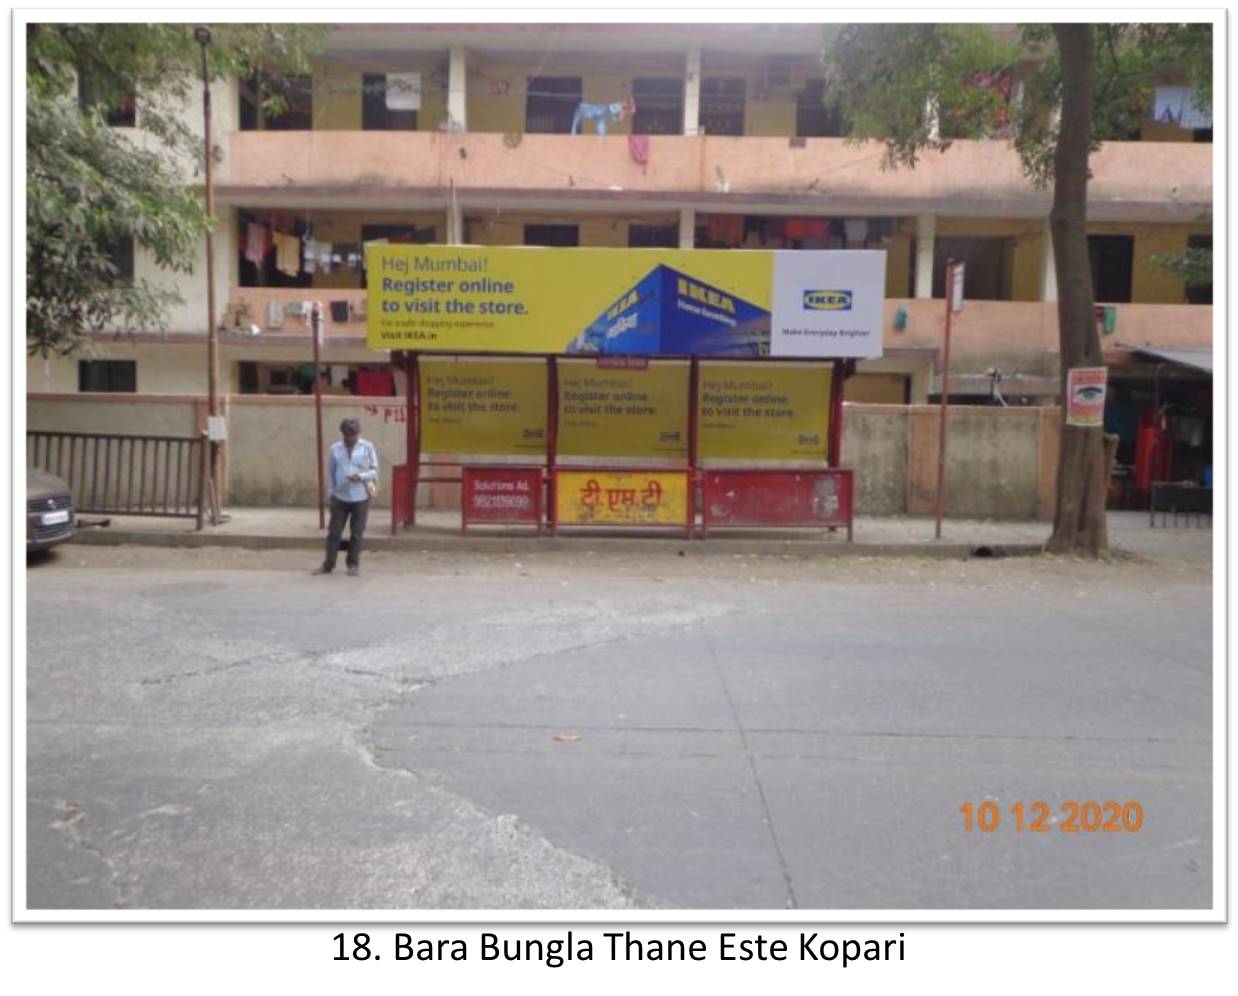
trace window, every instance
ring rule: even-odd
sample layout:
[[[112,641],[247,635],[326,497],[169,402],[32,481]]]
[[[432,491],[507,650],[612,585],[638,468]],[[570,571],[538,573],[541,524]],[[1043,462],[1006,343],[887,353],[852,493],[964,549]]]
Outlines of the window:
[[[676,78],[638,78],[633,80],[633,96],[636,106],[632,129],[634,134],[682,134],[684,110],[683,103],[683,80]]]
[[[577,225],[557,224],[544,225],[530,224],[524,226],[524,234],[523,245],[530,246],[574,247],[579,246],[579,230]]]
[[[824,79],[815,79],[807,82],[803,90],[799,91],[796,96],[796,137],[841,137],[843,133],[841,112],[838,108],[826,106],[824,102],[825,84]]]
[[[79,360],[79,392],[136,393],[136,360]]]
[[[1187,302],[1194,304],[1212,304],[1212,283],[1210,279],[1207,284],[1201,284],[1187,287],[1185,293]],[[1188,239],[1188,249],[1195,250],[1205,250],[1210,252],[1212,248],[1212,235],[1190,235]]]
[[[251,77],[240,82],[240,130],[311,130],[313,125],[313,93],[312,78],[307,75],[275,76],[264,75]],[[287,106],[278,116],[264,111],[260,105],[262,95],[281,97]]]
[[[581,77],[539,77],[529,77],[526,98],[526,132],[533,133],[570,134],[572,121],[575,111],[581,100],[582,88]]]
[[[1163,85],[1156,87],[1151,117],[1155,122],[1175,125],[1188,130],[1206,130],[1210,132],[1212,127],[1211,114],[1209,110],[1198,110],[1194,105],[1194,95],[1192,87],[1181,85]]]
[[[135,258],[134,241],[131,235],[120,236],[106,244],[103,249],[116,269],[115,286],[132,286],[135,275]]]
[[[633,248],[679,248],[679,231],[677,225],[658,225],[630,224],[628,231],[628,247]]]
[[[975,300],[1012,300],[1012,286],[1014,239],[1007,237],[940,237],[935,240],[933,280],[933,297],[945,298],[945,271],[947,262],[951,259],[964,262],[964,298]]]
[[[270,287],[313,287],[313,276],[302,268],[294,277],[276,268],[276,255],[271,247],[273,235],[268,235],[268,250],[260,267],[247,259],[244,250],[238,250],[238,269],[240,286],[245,287],[263,286]],[[241,232],[246,232],[249,222],[263,223],[264,218],[242,211],[237,218]],[[283,233],[302,239],[305,232],[304,223],[294,220],[291,224],[292,231]]]
[[[1093,285],[1094,299],[1097,303],[1127,303],[1131,302],[1133,250],[1134,236],[1112,235],[1088,235],[1088,252]]]
[[[744,132],[744,120],[746,85],[744,78],[703,79],[700,98],[700,126],[707,135],[743,136]]]
[[[363,74],[362,113],[362,126],[364,130],[416,130],[418,126],[418,112],[416,108],[420,103],[420,90],[412,87],[420,87],[420,77],[416,74],[401,74],[391,77],[386,74],[368,74]],[[390,107],[393,103],[398,106],[394,109]],[[389,85],[394,86],[389,93]]]
[[[110,127],[136,127],[136,105],[135,96],[131,93],[122,94],[114,105],[104,111],[104,119]],[[78,96],[80,106],[87,108],[96,106],[101,102],[95,93],[98,89],[85,69],[78,73]]]

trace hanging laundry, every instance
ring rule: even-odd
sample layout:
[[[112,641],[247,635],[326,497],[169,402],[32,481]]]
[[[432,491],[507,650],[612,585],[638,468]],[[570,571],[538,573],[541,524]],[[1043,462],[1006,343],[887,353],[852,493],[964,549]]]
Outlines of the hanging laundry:
[[[330,273],[332,269],[332,257],[333,253],[331,243],[314,240],[305,240],[303,249],[304,253],[304,267],[306,272],[313,273],[319,270],[325,273]]]
[[[633,134],[628,136],[628,141],[629,151],[632,159],[639,164],[647,164],[650,150],[650,139],[648,135],[639,135]]]
[[[868,234],[868,223],[866,219],[845,219],[844,226],[846,237],[846,241],[848,245],[863,245],[866,243]]]
[[[570,134],[577,135],[584,120],[594,121],[596,133],[603,136],[607,134],[607,119],[622,121],[635,111],[635,103],[629,98],[628,100],[606,104],[598,104],[582,102],[578,105],[574,114]]]
[[[823,238],[829,235],[829,222],[818,219],[789,219],[785,221],[783,233],[787,239]]]
[[[272,235],[276,256],[276,269],[287,276],[294,277],[298,276],[301,270],[301,240],[295,236],[277,232]]]
[[[421,73],[396,73],[387,74],[385,100],[387,109],[395,111],[418,111],[421,106]]]
[[[743,240],[743,216],[739,215],[716,214],[707,216],[705,225],[707,238],[711,241],[725,246],[732,247],[738,246]]]
[[[356,394],[370,396],[395,396],[394,378],[389,368],[380,371],[364,370],[358,370],[354,376],[355,390]]]
[[[268,302],[267,309],[267,317],[266,324],[268,328],[275,329],[282,328],[284,320],[284,304],[279,301],[273,300]]]
[[[345,323],[349,321],[350,317],[350,305],[348,300],[334,300],[329,303],[332,321],[336,323]]]
[[[268,250],[267,228],[260,224],[252,222],[247,224],[245,239],[245,259],[256,265],[262,265]]]

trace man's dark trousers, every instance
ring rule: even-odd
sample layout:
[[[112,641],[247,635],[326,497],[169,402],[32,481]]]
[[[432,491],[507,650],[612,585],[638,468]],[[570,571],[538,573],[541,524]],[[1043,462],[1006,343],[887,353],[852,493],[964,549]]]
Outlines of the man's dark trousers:
[[[351,519],[350,534],[346,563],[350,567],[359,567],[365,529],[368,513],[368,500],[356,502],[347,502],[331,497],[331,513],[326,544],[326,554],[323,567],[329,571],[334,569],[336,562],[345,522]]]

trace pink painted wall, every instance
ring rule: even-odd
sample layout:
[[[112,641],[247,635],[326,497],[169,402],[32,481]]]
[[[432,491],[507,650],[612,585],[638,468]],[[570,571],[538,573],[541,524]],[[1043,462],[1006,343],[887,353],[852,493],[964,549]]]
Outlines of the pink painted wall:
[[[954,215],[982,214],[992,217],[1044,217],[1049,212],[1050,192],[1035,189],[1022,173],[1016,153],[1005,141],[958,141],[945,153],[926,154],[914,170],[882,171],[879,144],[852,145],[841,139],[803,139],[711,136],[651,136],[649,161],[643,166],[631,159],[626,136],[503,135],[486,133],[309,131],[305,132],[234,132],[229,135],[229,173],[219,178],[220,188],[261,189],[291,193],[298,187],[383,188],[401,187],[440,192],[453,181],[459,190],[535,191],[549,195],[696,194],[741,205],[745,198],[788,196],[799,205],[819,199],[822,212],[912,213],[936,209]],[[1194,221],[1210,207],[1212,198],[1212,150],[1210,144],[1111,143],[1093,156],[1089,216],[1097,220]]]

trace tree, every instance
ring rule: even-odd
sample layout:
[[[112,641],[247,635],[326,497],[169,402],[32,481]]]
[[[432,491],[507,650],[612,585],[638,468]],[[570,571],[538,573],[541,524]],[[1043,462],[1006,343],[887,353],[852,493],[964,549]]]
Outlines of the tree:
[[[158,266],[172,272],[191,272],[194,255],[209,225],[200,190],[184,184],[184,168],[190,164],[196,177],[204,166],[202,144],[183,119],[202,86],[201,50],[190,24],[29,24],[27,32],[27,347],[32,354],[69,354],[83,347],[92,333],[110,327],[121,331],[160,327],[178,294],[145,280],[129,282],[118,264],[119,248],[135,245],[152,255]],[[304,72],[325,38],[324,26],[213,25],[206,72],[212,81],[231,76],[261,80],[256,98],[270,115],[283,110],[281,80],[285,74]],[[118,108],[136,108],[135,123],[140,136],[108,124]]]
[[[1096,327],[1085,224],[1089,157],[1102,141],[1126,135],[1143,119],[1160,75],[1167,69],[1187,70],[1196,86],[1196,102],[1211,100],[1211,25],[1165,25],[1065,24],[1025,26],[1010,40],[1002,40],[985,26],[961,24],[870,24],[827,28],[824,57],[828,97],[840,110],[854,140],[877,139],[886,142],[886,165],[913,167],[925,151],[944,151],[958,138],[986,138],[1009,132],[1027,175],[1039,186],[1053,185],[1050,226],[1056,266],[1063,406],[1068,372],[1071,367],[1104,365]],[[1108,553],[1105,514],[1106,469],[1102,429],[1063,425],[1054,525],[1047,549],[1054,553],[1101,557]],[[1017,65],[1024,72],[1023,99],[1012,109],[1005,98],[1003,80],[1009,80]]]

